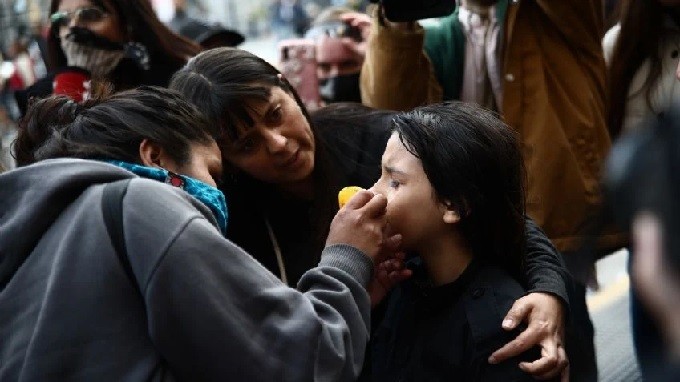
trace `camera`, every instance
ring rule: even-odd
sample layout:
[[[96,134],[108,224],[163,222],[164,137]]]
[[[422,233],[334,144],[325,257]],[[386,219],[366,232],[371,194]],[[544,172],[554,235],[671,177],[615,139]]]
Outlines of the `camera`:
[[[618,225],[626,231],[630,231],[631,223],[637,214],[644,211],[652,213],[660,221],[663,231],[663,242],[664,254],[675,272],[680,272],[680,109],[672,109],[647,122],[644,127],[621,138],[613,147],[608,160],[604,177],[604,187],[605,209]]]
[[[374,3],[380,3],[384,11],[385,16],[389,21],[396,22],[407,22],[430,18],[436,18],[450,15],[456,9],[456,0],[423,0],[419,1],[403,0],[370,0]]]

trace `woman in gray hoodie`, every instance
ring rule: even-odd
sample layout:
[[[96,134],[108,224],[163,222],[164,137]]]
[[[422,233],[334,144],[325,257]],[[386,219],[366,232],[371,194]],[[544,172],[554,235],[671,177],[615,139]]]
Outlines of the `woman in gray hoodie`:
[[[253,381],[352,380],[360,371],[369,331],[370,300],[366,289],[373,272],[373,261],[399,238],[383,238],[385,199],[367,192],[356,195],[336,217],[318,266],[305,274],[295,288],[288,288],[254,259],[222,235],[228,216],[223,196],[215,187],[221,168],[221,158],[206,119],[175,92],[158,88],[143,88],[79,104],[62,97],[52,97],[35,103],[24,120],[16,148],[20,168],[0,175],[0,380],[99,380],[244,380]]]

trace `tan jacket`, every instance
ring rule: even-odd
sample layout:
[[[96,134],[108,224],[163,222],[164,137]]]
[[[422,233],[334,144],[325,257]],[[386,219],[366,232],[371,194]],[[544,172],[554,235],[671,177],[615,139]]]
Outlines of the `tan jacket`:
[[[520,133],[528,178],[527,208],[529,214],[545,231],[561,252],[579,250],[583,235],[587,232],[586,224],[601,200],[599,181],[605,157],[611,145],[605,123],[605,64],[599,38],[603,35],[603,8],[600,0],[512,0],[509,5],[505,22],[502,66],[503,88],[502,116],[508,124]],[[424,30],[420,27],[413,31],[390,29],[375,20],[361,76],[362,97],[365,104],[379,108],[405,110],[419,105],[441,101],[443,92],[430,61],[423,50]],[[600,248],[615,248],[624,243],[623,235],[605,234],[600,239]]]

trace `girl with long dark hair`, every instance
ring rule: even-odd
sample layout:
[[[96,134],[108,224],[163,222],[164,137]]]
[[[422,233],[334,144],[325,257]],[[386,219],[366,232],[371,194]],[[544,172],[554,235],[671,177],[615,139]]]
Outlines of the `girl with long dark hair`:
[[[504,313],[526,290],[524,277],[525,205],[525,174],[517,134],[490,112],[472,104],[450,103],[422,107],[397,115],[392,122],[393,131],[382,157],[382,174],[371,190],[387,198],[387,222],[390,232],[402,234],[403,250],[417,256],[409,261],[414,276],[391,292],[387,299],[382,320],[374,316],[374,322],[379,322],[372,338],[371,366],[367,372],[376,381],[414,380],[507,381],[533,381],[532,377],[521,370],[520,361],[530,362],[538,358],[538,352],[528,352],[515,359],[494,365],[488,364],[488,358],[498,345],[510,339],[512,334],[501,329]]]

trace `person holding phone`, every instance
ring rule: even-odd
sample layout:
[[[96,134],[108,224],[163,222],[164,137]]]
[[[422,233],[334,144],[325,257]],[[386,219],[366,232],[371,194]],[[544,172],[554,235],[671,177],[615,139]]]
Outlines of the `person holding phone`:
[[[365,48],[367,39],[370,32],[370,17],[363,13],[359,13],[351,9],[338,7],[330,7],[317,16],[310,29],[306,34],[306,38],[312,39],[315,43],[316,48],[317,72],[321,99],[327,104],[338,102],[361,102],[361,97],[359,83],[359,75],[365,56]]]
[[[364,61],[366,40],[370,31],[370,16],[348,8],[338,7],[329,7],[318,15],[305,35],[305,39],[292,39],[284,40],[279,43],[280,57],[279,68],[296,90],[309,110],[315,110],[320,106],[340,102],[361,102],[359,80],[360,71]]]

